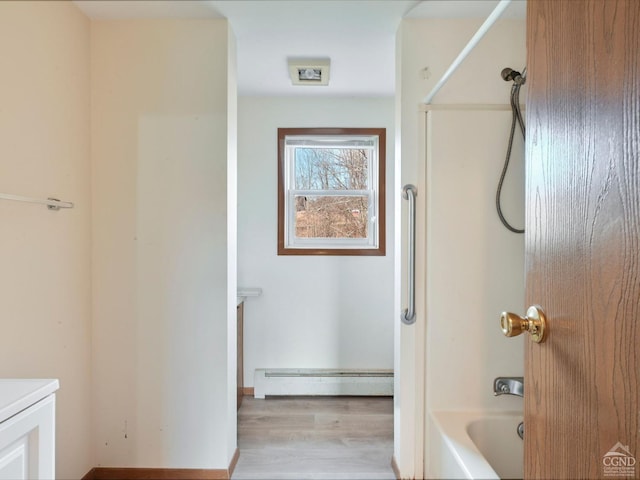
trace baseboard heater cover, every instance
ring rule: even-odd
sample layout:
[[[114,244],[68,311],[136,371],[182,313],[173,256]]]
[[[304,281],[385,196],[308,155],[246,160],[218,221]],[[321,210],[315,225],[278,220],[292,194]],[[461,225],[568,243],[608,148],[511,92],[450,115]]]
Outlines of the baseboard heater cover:
[[[254,398],[263,399],[268,395],[277,396],[321,395],[334,396],[393,396],[393,370],[369,370],[319,369],[256,369],[254,376]]]

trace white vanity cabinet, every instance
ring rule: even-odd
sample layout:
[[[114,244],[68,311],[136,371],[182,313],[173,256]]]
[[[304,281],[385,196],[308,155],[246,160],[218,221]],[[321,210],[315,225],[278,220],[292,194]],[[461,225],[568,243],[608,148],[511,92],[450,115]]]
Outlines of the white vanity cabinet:
[[[0,379],[0,480],[55,479],[55,392],[59,387],[58,380],[22,379]]]

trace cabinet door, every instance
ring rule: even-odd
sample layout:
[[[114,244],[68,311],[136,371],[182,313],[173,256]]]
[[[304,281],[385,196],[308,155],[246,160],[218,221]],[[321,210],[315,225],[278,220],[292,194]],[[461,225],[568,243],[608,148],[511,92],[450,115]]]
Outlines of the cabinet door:
[[[29,446],[30,435],[25,435],[6,446],[0,450],[0,480],[25,480],[29,478]]]
[[[24,480],[51,479],[55,478],[55,396],[51,395],[40,401],[23,411],[0,424],[0,480]]]
[[[237,409],[239,409],[241,405],[244,393],[243,356],[243,310],[244,304],[240,303],[237,308]]]

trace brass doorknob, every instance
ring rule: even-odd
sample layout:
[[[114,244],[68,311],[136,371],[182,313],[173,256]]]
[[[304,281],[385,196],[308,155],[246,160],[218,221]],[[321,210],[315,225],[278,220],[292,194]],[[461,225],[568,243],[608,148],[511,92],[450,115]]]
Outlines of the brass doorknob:
[[[533,341],[540,343],[544,341],[548,329],[546,319],[544,312],[540,306],[534,305],[527,310],[527,314],[524,318],[514,313],[506,312],[502,312],[500,323],[503,334],[508,337],[513,337],[519,335],[524,332],[529,332]]]

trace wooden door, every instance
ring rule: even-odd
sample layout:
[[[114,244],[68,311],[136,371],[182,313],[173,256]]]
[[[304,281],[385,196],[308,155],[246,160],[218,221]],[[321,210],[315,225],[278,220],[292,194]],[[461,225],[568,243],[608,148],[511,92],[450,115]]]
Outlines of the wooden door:
[[[525,235],[527,304],[540,304],[547,313],[550,334],[544,344],[527,341],[525,379],[525,478],[640,478],[640,21],[640,0],[529,0],[527,16],[528,53],[527,146],[527,218]]]
[[[241,302],[237,307],[237,410],[239,410],[244,396],[244,366],[243,359],[244,355],[243,348],[243,336],[244,338],[243,329],[244,302]]]

